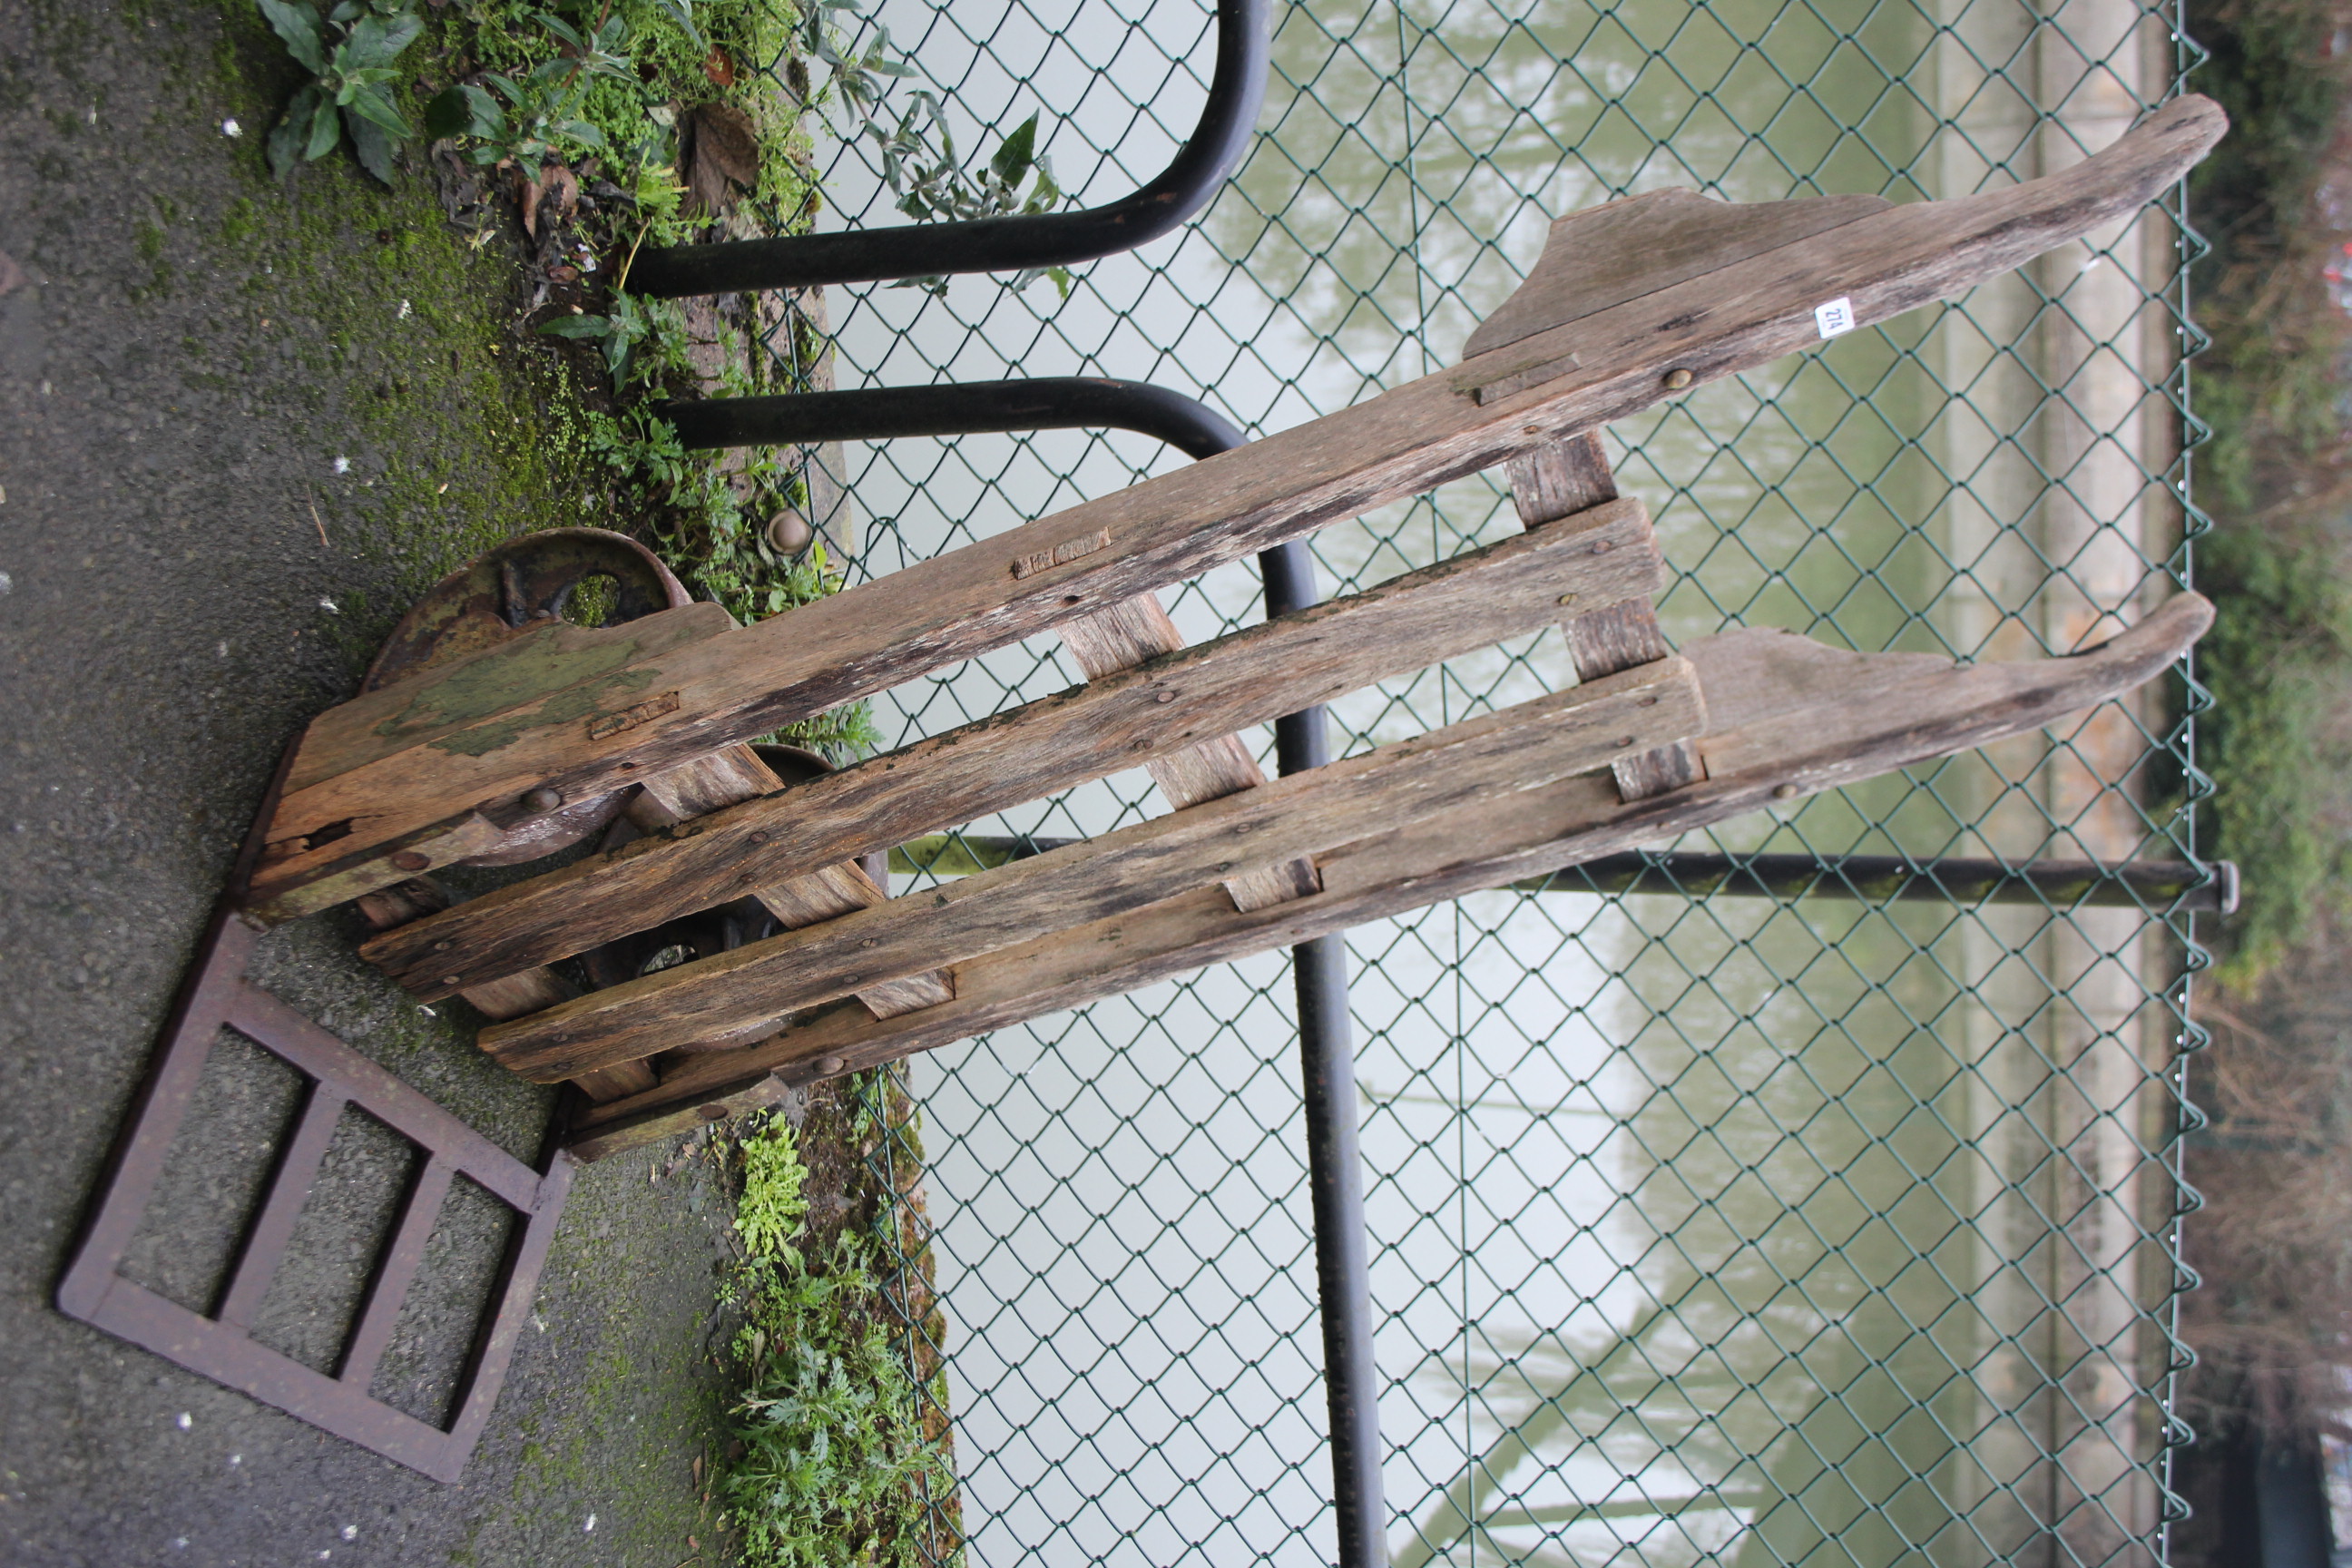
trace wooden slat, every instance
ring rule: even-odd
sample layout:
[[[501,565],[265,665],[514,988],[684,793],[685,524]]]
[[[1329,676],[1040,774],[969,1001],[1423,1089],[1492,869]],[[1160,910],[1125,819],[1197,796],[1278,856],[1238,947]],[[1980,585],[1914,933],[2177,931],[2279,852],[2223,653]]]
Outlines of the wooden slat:
[[[1073,620],[1255,552],[1641,410],[1677,385],[1704,384],[1821,342],[1814,308],[1843,297],[1862,326],[1964,289],[2069,239],[2129,216],[2179,178],[2225,129],[2219,108],[2193,95],[2174,100],[2102,153],[2046,178],[1965,198],[1896,205],[1520,339],[1347,410],[920,563],[750,629],[683,638],[664,653],[642,653],[675,610],[603,631],[550,628],[322,715],[307,733],[244,903],[266,918],[287,918],[399,879],[400,874],[442,862],[457,845],[528,814],[523,796],[542,787],[570,800],[607,793],[677,763]]]
[[[438,993],[438,996],[457,995],[494,1023],[539,1012],[575,996],[578,990],[545,966],[534,965]],[[381,933],[417,922],[452,907],[449,892],[428,878],[412,878],[359,897],[357,909],[371,929]],[[654,1086],[654,1070],[643,1062],[629,1062],[580,1075],[573,1082],[593,1100],[601,1102],[640,1093]]]
[[[664,828],[782,790],[785,784],[749,746],[736,745],[686,763],[646,780],[641,804],[630,806],[631,820],[643,830]],[[788,930],[802,929],[887,901],[887,894],[860,865],[843,861],[814,872],[756,882],[753,874],[738,874],[745,888]],[[892,1017],[951,999],[952,983],[945,974],[915,973],[857,992],[859,998],[878,1017]],[[698,1037],[688,1033],[670,1037],[671,1047],[698,1043]]]
[[[1329,601],[912,745],[467,902],[442,918],[370,941],[361,952],[421,997],[439,995],[453,974],[461,984],[566,955],[737,896],[781,870],[839,862],[1134,765],[1207,736],[1217,737],[1556,622],[1564,593],[1581,605],[1605,605],[1655,593],[1664,567],[1640,504],[1628,500],[1413,573],[1354,596]]]
[[[1098,680],[1184,648],[1185,641],[1155,593],[1139,595],[1101,613],[1063,625],[1059,634],[1089,680]],[[1180,748],[1148,761],[1145,767],[1176,810],[1264,784],[1263,771],[1237,735],[1228,733]],[[1238,909],[1256,909],[1315,891],[1316,884],[1311,863],[1294,861],[1233,879],[1223,884]]]
[[[887,977],[916,973],[1027,941],[1040,932],[1140,909],[1198,886],[1228,880],[1237,868],[1280,864],[1400,825],[1475,809],[1494,795],[1537,790],[1632,752],[1699,731],[1705,718],[1687,662],[1671,658],[1059,848],[840,920],[660,972],[483,1033],[481,1047],[511,1070],[544,1080],[656,1053],[680,1037],[715,1043],[751,1040],[772,1032],[784,1015]]]
[[[1709,716],[1706,780],[1652,800],[1623,801],[1612,782],[1588,775],[1537,790],[1497,791],[1482,808],[1429,819],[1318,856],[1324,891],[1265,911],[1234,911],[1217,889],[1204,889],[992,952],[961,965],[956,1002],[903,1021],[878,1023],[853,1005],[833,1003],[794,1018],[782,1034],[749,1048],[697,1057],[636,1100],[590,1110],[570,1147],[591,1159],[762,1104],[817,1078],[872,1066],[1192,970],[1564,867],[2032,729],[2120,694],[2164,671],[2210,625],[2211,605],[2185,593],[2113,641],[2084,655],[2032,664],[1956,667],[1933,656],[1847,654],[1786,633],[1742,631],[1702,640],[1684,651],[1698,672]]]
[[[1532,529],[1554,524],[1617,499],[1617,488],[1598,432],[1585,432],[1514,460],[1507,468],[1516,507],[1524,524]],[[1664,658],[1672,649],[1658,622],[1654,603],[1646,598],[1596,608],[1567,620],[1564,629],[1579,679],[1591,679]],[[1625,799],[1639,799],[1676,788],[1704,776],[1697,750],[1688,742],[1678,742],[1620,761],[1612,768]]]

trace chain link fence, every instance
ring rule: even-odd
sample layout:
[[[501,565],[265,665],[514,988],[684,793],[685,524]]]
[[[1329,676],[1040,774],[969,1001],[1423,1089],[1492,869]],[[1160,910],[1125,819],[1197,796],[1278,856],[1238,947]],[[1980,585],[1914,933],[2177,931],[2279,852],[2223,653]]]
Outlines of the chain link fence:
[[[1572,876],[1359,928],[1349,945],[1392,1563],[2140,1563],[2165,1556],[2175,1292],[2186,975],[2200,961],[2187,916],[2163,909],[1601,894]],[[830,291],[831,379],[843,387],[1092,374],[1147,380],[1200,397],[1255,434],[1284,428],[1446,365],[1538,256],[1550,217],[1627,194],[1679,184],[1739,202],[1868,190],[1900,201],[1958,195],[2051,172],[2105,144],[2175,89],[2190,55],[2171,12],[2118,0],[1449,0],[1280,7],[1271,88],[1248,163],[1198,223],[1075,277]],[[921,1133],[877,1158],[925,1161],[947,1398],[972,1563],[1328,1563],[1334,1552],[1311,1229],[1286,961],[1273,954],[941,1050],[907,1068]],[[1648,503],[1676,575],[1660,614],[1678,641],[1738,624],[1785,626],[1841,646],[2004,658],[2061,654],[2110,636],[2186,575],[2186,234],[2177,200],[1969,295],[1661,406],[1609,432],[1622,489]],[[2191,682],[2178,678],[2068,725],[1722,827],[1685,847],[1722,851],[2177,859],[2189,856]],[[974,161],[1034,111],[1055,174],[1087,205],[1118,197],[1163,167],[1200,111],[1213,54],[1213,16],[1199,0],[884,0],[874,16],[940,94],[949,126]],[[808,456],[824,524],[862,581],[1185,461],[1133,434],[1056,432],[863,444]],[[1357,694],[1333,709],[1348,750],[1414,734],[1573,681],[1556,631]],[[1328,593],[1350,592],[1517,530],[1497,471],[1326,531],[1314,542]],[[893,744],[1073,685],[1077,668],[1046,637],[896,689],[876,713]],[[1140,770],[971,826],[973,835],[1093,835],[1167,809]],[[870,142],[821,142],[835,226],[898,223]],[[1255,573],[1235,565],[1164,595],[1194,642],[1259,618]]]

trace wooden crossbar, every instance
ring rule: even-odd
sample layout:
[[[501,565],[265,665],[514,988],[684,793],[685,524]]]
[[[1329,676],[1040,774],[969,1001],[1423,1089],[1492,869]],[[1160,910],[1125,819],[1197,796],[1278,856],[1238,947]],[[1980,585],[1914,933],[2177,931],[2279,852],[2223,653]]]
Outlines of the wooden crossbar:
[[[791,1012],[887,979],[928,971],[1025,942],[1040,931],[1105,918],[1435,816],[1476,809],[1498,793],[1528,792],[1699,732],[1704,717],[1690,666],[1675,657],[1183,810],[863,911],[595,993],[484,1032],[480,1046],[513,1071],[548,1082],[655,1054],[681,1038],[718,1044],[764,1037]]]
[[[2211,622],[2211,604],[2184,592],[2110,642],[2081,655],[2031,663],[1958,666],[1935,655],[1851,653],[1786,633],[1750,628],[1717,635],[1686,647],[1706,710],[1703,781],[1647,799],[1624,800],[1612,778],[1591,773],[1533,789],[1495,791],[1479,808],[1425,818],[1316,855],[1322,891],[1265,910],[1236,911],[1219,888],[1197,889],[1141,909],[1047,932],[959,964],[955,1001],[896,1020],[877,1021],[854,1004],[826,1003],[789,1019],[781,1033],[749,1047],[702,1055],[668,1074],[655,1091],[587,1111],[570,1147],[590,1159],[774,1101],[791,1088],[840,1072],[861,1069],[1196,969],[1580,862],[2029,730],[2131,690],[2178,660]]]
[[[1659,586],[1664,567],[1644,510],[1630,499],[1205,644],[1102,676],[1085,686],[717,813],[483,897],[368,941],[362,954],[424,1000],[554,959],[736,897],[797,868],[835,864],[1139,763],[1558,622],[1564,599],[1581,608],[1646,600]]]

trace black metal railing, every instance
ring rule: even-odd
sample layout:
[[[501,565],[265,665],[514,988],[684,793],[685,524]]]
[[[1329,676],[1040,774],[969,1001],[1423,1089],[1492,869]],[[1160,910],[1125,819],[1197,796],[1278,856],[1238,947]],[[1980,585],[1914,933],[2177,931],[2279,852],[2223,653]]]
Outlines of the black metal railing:
[[[1241,162],[1255,124],[1267,83],[1271,0],[1217,0],[1217,60],[1200,122],[1168,167],[1153,180],[1118,201],[1074,212],[997,216],[941,223],[665,247],[642,251],[628,267],[625,286],[634,292],[667,298],[960,274],[1069,267],[1128,250],[1170,232],[1192,218],[1223,185]]]

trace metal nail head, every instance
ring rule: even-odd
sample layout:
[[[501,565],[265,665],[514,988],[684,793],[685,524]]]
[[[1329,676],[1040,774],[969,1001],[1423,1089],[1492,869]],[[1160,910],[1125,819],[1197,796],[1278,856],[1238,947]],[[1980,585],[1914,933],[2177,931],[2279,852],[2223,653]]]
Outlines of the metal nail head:
[[[1689,386],[1694,379],[1692,374],[1688,369],[1675,368],[1666,373],[1664,378],[1664,384],[1669,390],[1681,390]]]

